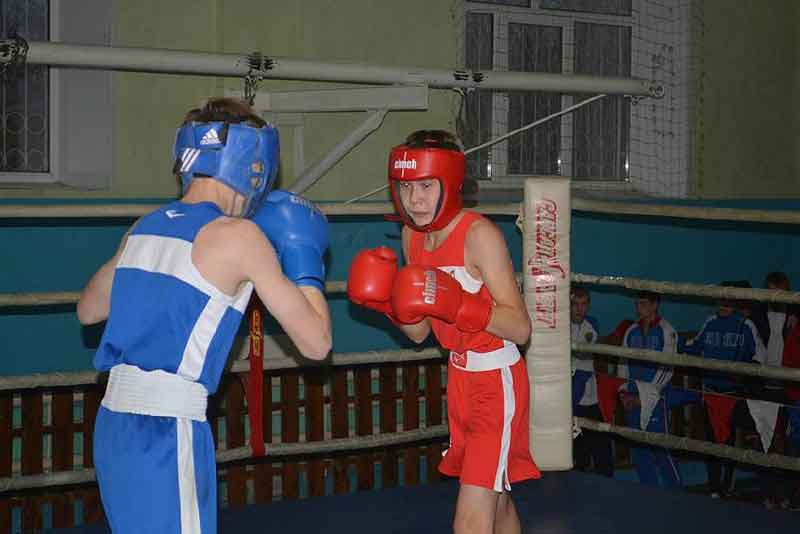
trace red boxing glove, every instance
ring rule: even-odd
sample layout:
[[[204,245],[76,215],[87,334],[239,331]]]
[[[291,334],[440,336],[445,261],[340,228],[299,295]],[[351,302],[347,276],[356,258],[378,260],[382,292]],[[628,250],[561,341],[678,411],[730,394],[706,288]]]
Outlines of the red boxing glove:
[[[347,283],[347,290],[348,298],[354,303],[385,314],[393,321],[391,302],[392,287],[397,273],[397,254],[390,248],[382,246],[374,249],[364,249],[356,255],[350,267]]]
[[[392,308],[398,321],[411,324],[416,323],[429,316],[438,318],[455,325],[462,332],[477,332],[485,330],[491,318],[492,303],[481,298],[476,294],[464,291],[458,281],[448,274],[436,268],[410,264],[399,271],[395,280],[392,296]]]

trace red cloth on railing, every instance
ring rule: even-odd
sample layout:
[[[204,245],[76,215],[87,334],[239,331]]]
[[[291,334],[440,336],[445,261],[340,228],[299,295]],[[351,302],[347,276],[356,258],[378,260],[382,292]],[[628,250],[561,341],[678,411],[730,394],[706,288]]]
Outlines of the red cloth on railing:
[[[265,450],[263,430],[263,354],[264,350],[263,341],[263,314],[264,306],[257,296],[253,295],[248,307],[249,335],[250,340],[249,353],[249,359],[250,367],[247,391],[248,411],[250,426],[250,444],[253,456],[256,457],[265,455]]]
[[[621,321],[616,327],[607,337],[606,342],[609,344],[614,345],[621,346],[624,339],[624,336],[628,329],[634,322],[633,320],[629,319],[625,319]]]
[[[613,423],[614,416],[619,389],[627,380],[620,378],[597,372],[596,376],[598,391],[598,402],[601,413],[605,422],[610,424]]]
[[[733,411],[737,401],[736,398],[728,396],[704,393],[703,397],[711,423],[714,436],[714,440],[718,443],[727,443],[731,435],[731,420]]]
[[[800,323],[789,332],[784,341],[783,360],[783,366],[789,368],[800,368]],[[787,397],[794,402],[800,401],[800,383],[787,381],[786,390]]]

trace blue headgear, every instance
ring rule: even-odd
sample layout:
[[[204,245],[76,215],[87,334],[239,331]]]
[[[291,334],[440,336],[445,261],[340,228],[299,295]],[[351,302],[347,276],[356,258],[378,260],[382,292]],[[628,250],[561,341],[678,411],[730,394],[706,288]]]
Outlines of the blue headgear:
[[[242,217],[250,217],[260,204],[264,196],[273,186],[276,179],[279,162],[279,141],[277,129],[269,125],[259,128],[242,123],[215,122],[189,122],[177,130],[174,150],[175,160],[174,172],[180,175],[184,194],[196,175],[211,177],[228,185],[246,198]]]

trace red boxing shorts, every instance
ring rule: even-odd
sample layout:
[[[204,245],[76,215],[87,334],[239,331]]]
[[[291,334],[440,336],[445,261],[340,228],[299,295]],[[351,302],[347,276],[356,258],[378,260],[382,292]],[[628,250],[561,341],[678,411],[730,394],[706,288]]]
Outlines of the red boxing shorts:
[[[459,478],[461,483],[484,487],[498,492],[509,491],[511,483],[542,476],[529,451],[529,384],[525,363],[515,346],[507,341],[505,347],[489,353],[477,353],[469,351],[465,354],[451,353],[448,369],[447,404],[450,439],[450,445],[444,454],[438,468],[443,474]]]

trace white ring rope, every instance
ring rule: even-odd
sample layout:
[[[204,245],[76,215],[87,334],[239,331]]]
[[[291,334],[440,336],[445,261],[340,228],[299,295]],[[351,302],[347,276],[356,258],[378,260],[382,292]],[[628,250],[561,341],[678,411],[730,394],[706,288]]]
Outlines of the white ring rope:
[[[631,215],[678,218],[684,219],[786,224],[800,224],[800,212],[783,210],[767,210],[647,204],[643,203],[593,200],[574,196],[571,201],[573,211],[621,215]],[[151,212],[159,207],[154,204],[65,205],[0,205],[0,218],[84,218],[88,217],[111,218],[136,218]],[[327,215],[385,215],[393,212],[393,204],[386,202],[378,202],[345,204],[341,203],[321,203],[317,206]],[[501,215],[518,215],[521,203],[484,204],[470,208],[481,213]]]
[[[618,215],[634,215],[702,220],[787,224],[800,224],[800,212],[784,210],[768,210],[690,206],[662,205],[630,202],[602,201],[576,197],[572,197],[572,210],[577,211]]]
[[[32,219],[53,218],[136,218],[152,212],[161,206],[157,204],[56,205],[0,205],[0,219],[28,218]],[[335,216],[358,215],[385,215],[393,213],[394,209],[393,204],[386,202],[373,202],[357,204],[347,204],[339,203],[318,203],[317,207],[325,214]],[[498,203],[496,204],[484,204],[469,208],[480,213],[494,215],[518,215],[520,203]]]
[[[265,443],[266,457],[277,461],[281,458],[295,456],[321,455],[399,446],[443,438],[448,435],[447,425],[437,425],[418,429],[349,438],[338,438],[321,441],[310,441],[294,443]],[[34,475],[0,478],[0,493],[27,489],[90,483],[96,479],[94,468],[77,471],[63,471]],[[221,450],[216,453],[216,462],[222,464],[239,460],[252,459],[252,448],[247,446],[225,450]]]
[[[792,457],[776,454],[770,454],[748,449],[740,449],[735,447],[684,437],[649,432],[610,424],[584,418],[576,417],[577,422],[580,427],[596,431],[615,434],[634,441],[662,447],[704,454],[732,460],[739,462],[794,471],[800,471],[800,457]]]
[[[716,285],[649,280],[617,276],[609,276],[571,273],[571,282],[626,288],[632,290],[645,290],[665,294],[709,297],[727,300],[755,300],[774,303],[800,304],[800,292],[780,290],[723,287]],[[39,293],[0,293],[0,307],[75,304],[79,297],[79,292],[41,292]],[[326,293],[342,293],[346,291],[346,281],[328,281],[325,287]],[[517,273],[519,283],[521,274]]]
[[[800,472],[800,458],[764,453],[755,450],[743,449],[685,437],[653,433],[577,417],[576,421],[581,428],[606,433],[611,433],[641,443],[724,458],[739,462]],[[312,442],[265,444],[267,458],[273,458],[336,453],[397,446],[446,437],[448,433],[447,424],[442,424],[424,428],[393,433],[334,439]],[[88,483],[94,481],[96,472],[92,469],[77,471],[67,471],[25,476],[0,478],[0,493],[27,489]],[[217,451],[216,458],[218,464],[251,458],[252,454],[250,446]]]
[[[689,367],[714,371],[722,371],[770,379],[776,379],[800,382],[800,369],[768,366],[752,363],[732,362],[717,360],[682,354],[671,354],[643,349],[637,349],[601,344],[575,343],[571,346],[576,352],[618,356],[631,360],[644,361],[681,367]],[[319,366],[332,366],[336,367],[362,365],[375,365],[434,360],[443,357],[443,352],[436,347],[421,350],[403,349],[333,354],[329,360]],[[53,387],[74,386],[96,384],[101,373],[94,371],[41,373],[31,375],[0,377],[0,391]],[[288,356],[274,355],[264,359],[264,370],[271,371],[311,367],[306,361]],[[249,359],[236,359],[229,370],[234,373],[241,373],[249,370]],[[247,347],[246,341],[242,346]]]
[[[419,350],[405,349],[343,353],[334,354],[322,364],[316,364],[317,367],[328,366],[338,367],[362,365],[377,365],[393,363],[421,362],[443,358],[444,354],[438,347]],[[95,385],[104,373],[93,371],[79,371],[77,372],[60,372],[13,376],[0,376],[0,391],[72,386]],[[306,360],[277,354],[269,356],[263,360],[264,371],[271,371],[315,367]],[[249,360],[238,359],[231,365],[230,372],[241,373],[249,371]],[[245,337],[243,358],[247,356],[248,341]]]
[[[644,290],[664,294],[711,297],[726,300],[755,300],[774,303],[800,304],[800,292],[779,290],[727,287],[715,285],[661,281],[615,276],[607,276],[572,273],[571,282],[608,286],[620,287],[633,290]]]
[[[702,357],[683,354],[671,354],[652,350],[621,347],[613,345],[581,343],[572,344],[573,350],[583,353],[590,353],[617,356],[632,360],[652,362],[667,365],[681,367],[690,367],[714,371],[721,371],[765,378],[787,380],[800,382],[800,369],[770,366],[754,363],[732,362],[723,360],[707,359]]]

